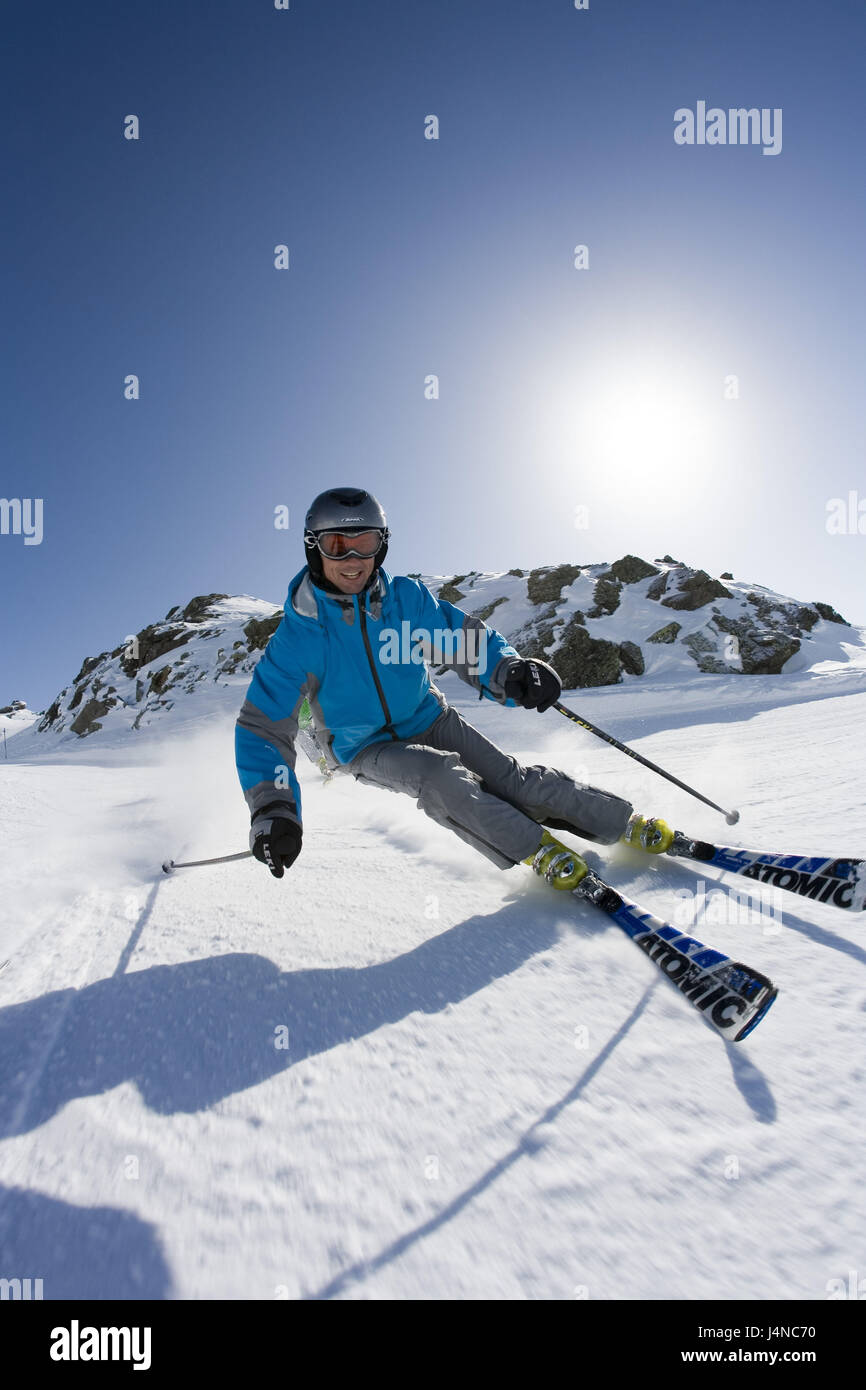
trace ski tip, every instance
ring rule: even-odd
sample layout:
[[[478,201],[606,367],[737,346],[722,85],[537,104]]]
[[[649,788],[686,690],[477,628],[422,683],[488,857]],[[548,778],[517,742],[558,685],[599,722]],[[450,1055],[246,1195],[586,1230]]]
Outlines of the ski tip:
[[[162,871],[166,874],[171,874],[173,870],[174,866],[174,860],[167,860],[162,863]]]
[[[726,814],[726,823],[730,825],[734,825],[740,820],[740,812],[735,810]]]

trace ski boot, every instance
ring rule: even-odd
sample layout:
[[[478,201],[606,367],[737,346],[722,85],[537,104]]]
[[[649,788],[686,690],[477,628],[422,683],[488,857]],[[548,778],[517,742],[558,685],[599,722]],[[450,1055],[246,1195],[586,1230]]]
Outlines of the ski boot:
[[[555,888],[562,890],[573,890],[589,872],[588,865],[575,851],[569,849],[551,835],[548,831],[544,830],[537,849],[523,861]]]
[[[669,827],[666,822],[658,818],[647,818],[634,812],[621,839],[624,843],[652,854],[660,854],[666,852],[673,843],[676,832]]]

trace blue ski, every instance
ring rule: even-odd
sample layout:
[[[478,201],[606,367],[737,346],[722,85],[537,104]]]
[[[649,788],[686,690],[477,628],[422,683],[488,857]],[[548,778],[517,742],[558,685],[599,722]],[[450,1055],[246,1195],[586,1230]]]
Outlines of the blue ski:
[[[770,887],[782,889],[824,904],[855,912],[866,909],[866,861],[855,858],[836,858],[769,853],[713,844],[693,839],[676,830],[673,842],[666,852],[669,856],[685,858],[712,865]]]

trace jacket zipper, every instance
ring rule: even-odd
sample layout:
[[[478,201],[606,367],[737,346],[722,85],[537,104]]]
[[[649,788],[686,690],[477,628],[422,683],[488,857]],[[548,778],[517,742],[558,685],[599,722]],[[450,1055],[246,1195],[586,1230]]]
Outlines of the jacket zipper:
[[[399,737],[393,727],[391,715],[384,693],[376,666],[371,648],[366,625],[365,595],[361,593],[358,597],[361,630],[370,668],[386,721],[384,727],[394,741],[398,741]]]

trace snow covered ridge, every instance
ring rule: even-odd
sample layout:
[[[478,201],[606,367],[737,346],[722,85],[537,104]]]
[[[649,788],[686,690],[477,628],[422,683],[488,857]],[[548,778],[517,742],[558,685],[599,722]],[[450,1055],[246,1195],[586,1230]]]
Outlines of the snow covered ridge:
[[[10,736],[29,727],[40,718],[39,714],[27,708],[26,703],[21,700],[13,700],[10,704],[0,708],[0,733]]]
[[[105,728],[137,730],[172,708],[181,697],[228,685],[238,687],[233,697],[239,705],[255,665],[283,614],[271,603],[245,595],[236,597],[212,593],[194,598],[184,608],[172,607],[161,622],[149,625],[111,651],[86,659],[71,685],[64,688],[38,722],[37,732],[68,733],[83,737]]]
[[[652,564],[630,554],[612,564],[566,564],[529,571],[512,570],[506,575],[472,573],[457,576],[443,584],[441,577],[424,580],[436,593],[501,630],[522,655],[547,659],[558,671],[566,689],[614,684],[647,674],[686,681],[700,672],[770,675],[807,669],[819,662],[866,662],[866,629],[855,629],[827,604],[801,602],[725,573],[718,578],[675,561],[669,554]]]
[[[866,629],[854,629],[826,604],[803,603],[725,574],[718,579],[666,557],[652,564],[630,555],[611,564],[562,565],[503,573],[472,573],[452,577],[415,575],[437,595],[488,622],[505,635],[522,655],[545,658],[557,668],[566,689],[614,684],[648,675],[668,680],[693,680],[699,672],[773,674],[823,666],[862,665],[866,678]],[[210,594],[192,599],[183,609],[177,607],[110,652],[86,659],[77,675],[39,719],[36,731],[84,737],[102,730],[140,730],[194,694],[198,712],[203,712],[202,694],[209,691],[220,707],[240,704],[249,678],[283,612],[272,603],[249,596]]]

